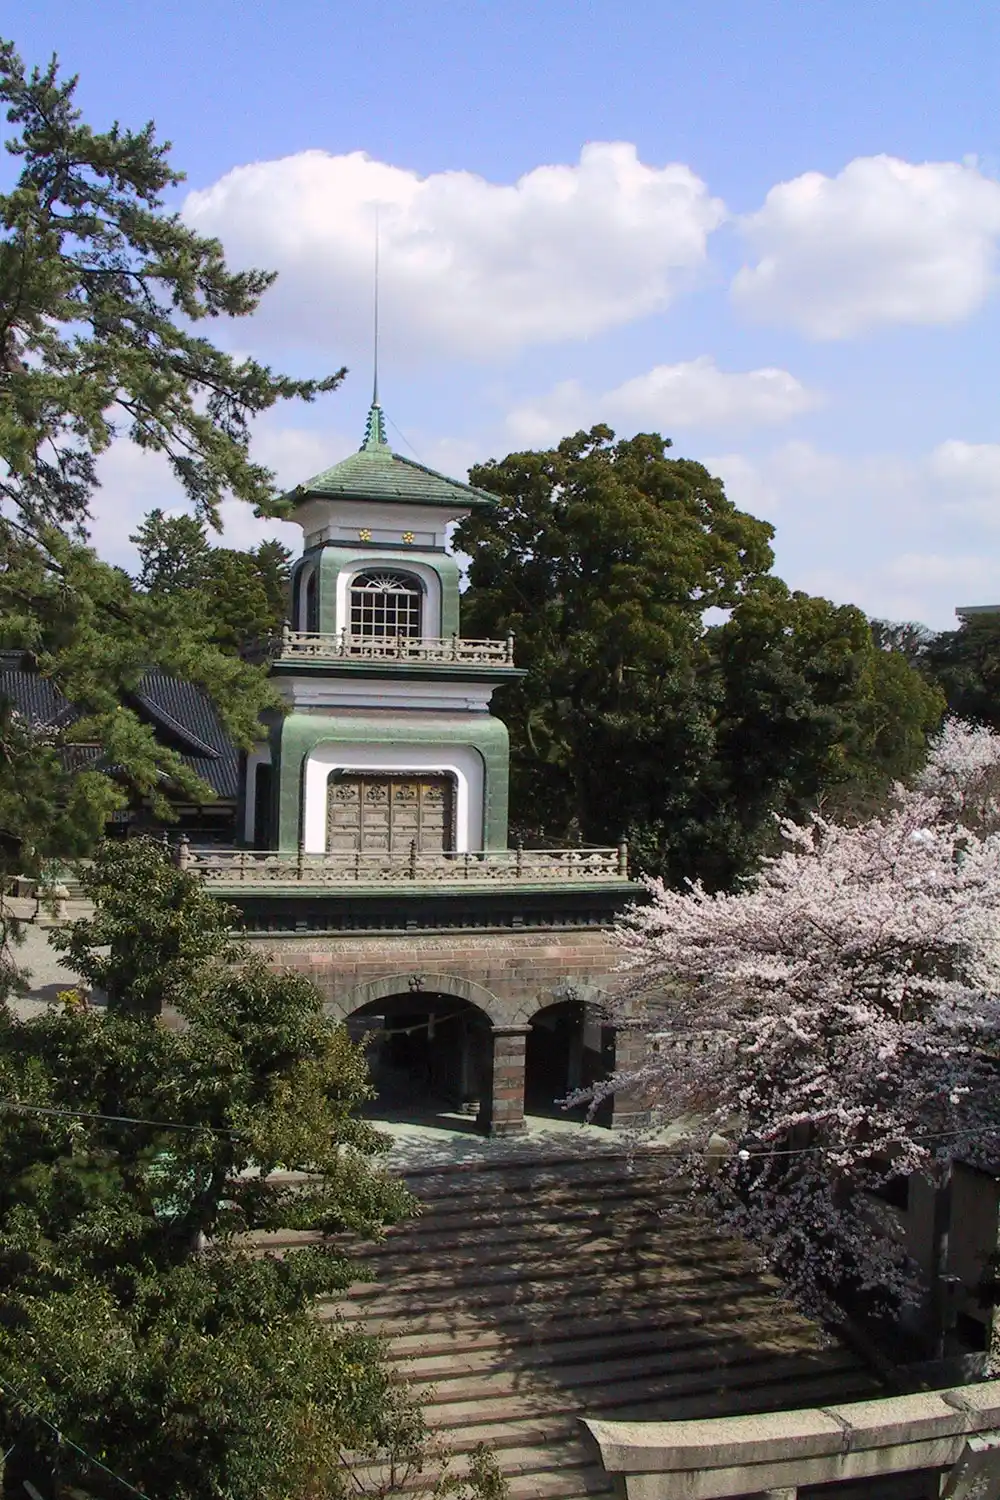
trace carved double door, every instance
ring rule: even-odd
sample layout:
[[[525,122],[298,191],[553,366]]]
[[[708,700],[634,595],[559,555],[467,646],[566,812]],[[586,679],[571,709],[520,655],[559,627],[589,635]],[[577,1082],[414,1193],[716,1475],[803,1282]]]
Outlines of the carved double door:
[[[331,778],[328,796],[327,848],[330,852],[396,855],[402,857],[409,854],[414,843],[420,853],[437,853],[454,849],[454,789],[451,777],[436,775],[405,775],[363,774]]]

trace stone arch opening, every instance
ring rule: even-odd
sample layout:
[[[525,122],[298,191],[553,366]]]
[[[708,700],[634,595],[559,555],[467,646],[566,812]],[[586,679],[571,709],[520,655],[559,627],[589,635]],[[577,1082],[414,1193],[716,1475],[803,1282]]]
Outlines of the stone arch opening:
[[[492,1092],[493,1027],[489,1015],[479,1006],[461,996],[430,989],[408,988],[368,999],[345,1017],[348,1034],[365,1045],[372,1081],[378,1095],[365,1110],[371,1118],[389,1121],[434,1124],[459,1131],[489,1128]]]
[[[577,1089],[590,1087],[608,1077],[614,1071],[615,1033],[597,1005],[569,998],[544,1007],[531,1015],[525,1045],[525,1113],[551,1118],[584,1119],[588,1113],[585,1103],[566,1110],[559,1102]],[[612,1123],[612,1102],[610,1098],[601,1103],[593,1122],[609,1127]]]

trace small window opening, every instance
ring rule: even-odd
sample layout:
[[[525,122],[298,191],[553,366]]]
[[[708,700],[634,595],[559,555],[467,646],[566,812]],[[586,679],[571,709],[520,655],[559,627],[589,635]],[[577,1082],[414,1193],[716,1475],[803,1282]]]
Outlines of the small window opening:
[[[421,612],[422,592],[418,581],[410,575],[372,571],[359,574],[351,586],[350,631],[353,636],[373,638],[415,637],[421,636]]]

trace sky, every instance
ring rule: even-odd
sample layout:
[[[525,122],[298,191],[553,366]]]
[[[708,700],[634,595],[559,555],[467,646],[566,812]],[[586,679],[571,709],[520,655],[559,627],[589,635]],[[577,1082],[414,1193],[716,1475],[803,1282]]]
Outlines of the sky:
[[[371,391],[373,250],[377,215],[381,253],[381,395],[396,450],[462,478],[472,463],[552,442],[601,420],[623,435],[657,430],[724,479],[732,502],[775,525],[776,571],[793,587],[860,606],[873,616],[950,628],[956,605],[1000,602],[1000,111],[1000,6],[987,0],[455,0],[283,0],[179,0],[154,8],[114,0],[38,0],[5,27],[29,63],[57,54],[80,78],[78,101],[95,128],[154,120],[187,180],[171,202],[195,228],[220,237],[233,264],[272,267],[280,276],[254,318],[214,330],[218,342],[304,376],[349,366],[344,386],[312,407],[286,406],[261,420],[254,451],[290,488],[359,446]],[[150,507],[180,505],[161,463],[120,445],[105,458],[92,536],[103,556],[130,566],[129,532]],[[256,521],[233,503],[225,508],[225,541],[247,546],[267,532],[300,549],[298,527]]]

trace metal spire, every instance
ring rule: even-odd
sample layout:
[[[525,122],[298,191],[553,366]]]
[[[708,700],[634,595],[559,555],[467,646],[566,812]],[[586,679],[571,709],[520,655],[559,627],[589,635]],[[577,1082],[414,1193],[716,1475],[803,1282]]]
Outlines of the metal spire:
[[[373,354],[373,390],[372,401],[367,417],[363,449],[369,449],[388,446],[384,418],[379,399],[378,383],[379,331],[379,210],[376,204],[375,218],[374,283]]]

